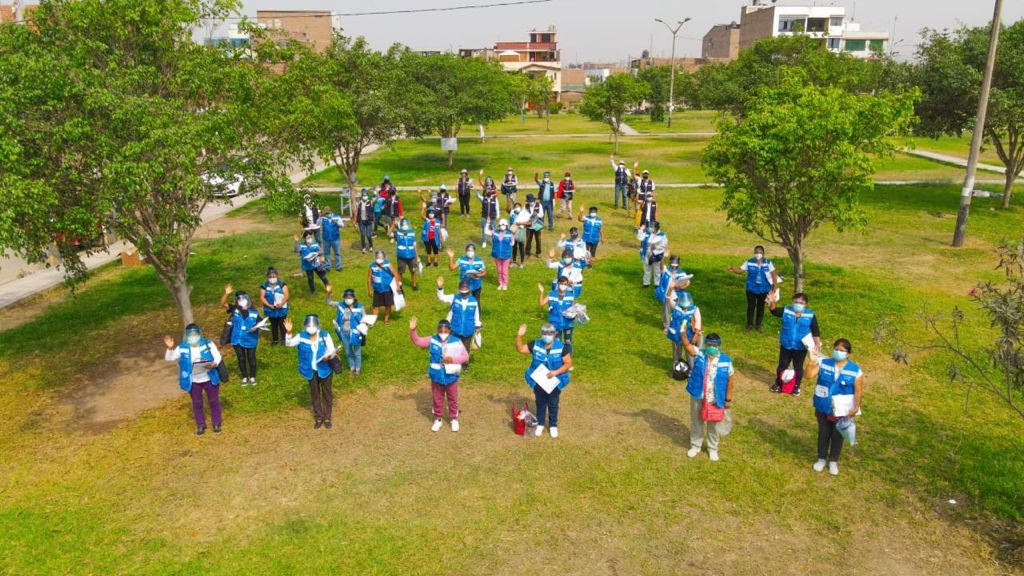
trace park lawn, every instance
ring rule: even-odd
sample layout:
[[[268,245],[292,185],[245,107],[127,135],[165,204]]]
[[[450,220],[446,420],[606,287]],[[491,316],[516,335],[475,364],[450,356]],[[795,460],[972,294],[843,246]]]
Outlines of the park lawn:
[[[306,385],[296,373],[294,351],[261,345],[259,387],[240,389],[230,352],[231,382],[224,385],[225,432],[194,437],[187,397],[175,393],[174,368],[163,363],[160,336],[178,326],[171,300],[148,268],[107,272],[85,286],[76,299],[58,303],[0,337],[0,492],[0,530],[5,535],[0,560],[9,574],[76,573],[190,574],[194,573],[519,574],[543,548],[551,571],[576,574],[805,573],[1021,573],[1020,523],[1024,509],[1024,445],[1009,411],[978,391],[965,412],[963,390],[945,385],[941,358],[922,356],[907,367],[893,364],[871,337],[878,320],[891,316],[912,336],[922,334],[915,314],[962,306],[968,313],[967,340],[991,337],[964,292],[978,279],[993,278],[992,242],[1024,230],[1024,210],[994,211],[995,200],[976,200],[966,250],[947,248],[959,190],[948,186],[881,186],[862,200],[870,225],[863,234],[816,231],[809,248],[808,290],[827,342],[840,335],[850,338],[868,379],[858,447],[845,449],[840,478],[812,473],[814,433],[810,386],[800,399],[769,395],[779,324],[767,319],[765,334],[743,332],[743,280],[724,271],[747,257],[755,239],[724,222],[717,189],[674,190],[662,196],[662,222],[686,269],[696,274],[692,289],[709,330],[719,331],[737,364],[736,431],[722,441],[722,462],[686,458],[689,401],[668,373],[671,356],[653,296],[640,290],[635,240],[623,213],[611,213],[607,191],[582,191],[579,203],[601,205],[608,228],[599,263],[587,276],[583,296],[594,320],[577,330],[574,379],[564,396],[560,439],[518,439],[507,429],[508,404],[531,396],[521,376],[528,359],[511,351],[517,325],[526,322],[533,337],[546,316],[536,305],[536,282],[548,282],[553,274],[535,261],[511,272],[511,290],[496,293],[491,275],[484,286],[484,346],[462,383],[463,431],[431,434],[424,352],[409,345],[406,322],[415,313],[425,334],[445,310],[432,294],[433,269],[391,324],[370,331],[362,378],[336,376],[335,430],[311,430]],[[308,295],[291,250],[292,219],[264,215],[256,202],[231,214],[232,228],[252,231],[198,242],[191,270],[198,321],[215,335],[224,316],[215,305],[225,281],[254,292],[267,265],[276,265],[293,291],[292,319],[313,312],[330,317],[322,298]],[[174,396],[111,427],[90,426],[91,415],[66,401],[98,394],[127,380]],[[353,251],[355,237],[344,230],[346,271],[330,275],[337,290],[352,286],[365,302],[367,256]],[[478,239],[478,220],[453,218],[451,246]],[[791,267],[774,247],[768,248],[784,276]],[[400,175],[400,166],[382,161],[381,168]],[[456,274],[444,271],[450,290]]]
[[[525,123],[520,115],[510,116],[500,121],[485,125],[485,134],[489,136],[508,135],[581,134],[603,134],[609,131],[607,124],[590,120],[586,116],[576,113],[559,113],[550,115],[550,130],[545,119],[532,112],[525,117]],[[479,128],[477,124],[463,126],[460,130],[460,146],[462,141],[477,138],[479,134]]]
[[[675,112],[673,116],[673,127],[669,129],[667,123],[667,119],[659,122],[652,121],[649,115],[632,115],[627,117],[625,121],[629,126],[642,133],[704,132],[715,132],[715,122],[719,116],[719,112],[708,110],[681,110]]]
[[[961,136],[942,136],[938,138],[930,138],[921,136],[899,140],[900,145],[921,150],[945,154],[961,158],[965,160],[969,157],[971,138],[969,131]],[[1003,166],[993,146],[989,145],[983,145],[982,150],[981,162],[997,166]]]

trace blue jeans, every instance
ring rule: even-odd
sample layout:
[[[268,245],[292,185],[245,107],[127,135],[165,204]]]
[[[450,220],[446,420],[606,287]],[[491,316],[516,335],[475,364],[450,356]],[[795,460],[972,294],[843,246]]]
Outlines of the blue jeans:
[[[361,222],[358,224],[360,233],[361,250],[373,249],[373,224],[368,221],[366,222]]]
[[[483,218],[481,220],[481,230],[482,244],[486,244],[488,237],[486,231],[488,220],[489,219]],[[496,228],[496,225],[494,225],[493,228]]]
[[[342,263],[340,247],[340,238],[332,240],[325,240],[326,249],[325,254],[328,264],[331,264],[332,254],[333,253],[334,268],[340,272],[342,269]]]
[[[554,218],[553,209],[553,200],[548,200],[541,202],[547,218],[548,222],[548,230],[553,232],[553,222]]]
[[[614,195],[615,208],[619,208],[619,199],[621,195],[623,209],[627,206],[628,190],[628,185],[624,183],[620,184],[616,183],[615,186],[615,197]]]
[[[350,369],[353,370],[361,370],[361,344],[350,344],[351,332],[343,332],[338,334]]]
[[[550,393],[545,392],[541,386],[537,385],[534,388],[538,425],[543,426],[549,421],[549,427],[557,427],[558,423],[558,414],[561,389],[556,388]]]

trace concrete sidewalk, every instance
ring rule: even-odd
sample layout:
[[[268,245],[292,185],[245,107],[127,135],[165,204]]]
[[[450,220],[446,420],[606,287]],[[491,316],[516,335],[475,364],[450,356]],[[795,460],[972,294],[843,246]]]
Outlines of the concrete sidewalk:
[[[912,155],[944,163],[966,168],[968,163],[967,159],[955,156],[924,150],[904,148],[902,152]],[[980,170],[997,173],[1005,175],[1006,171],[1005,167],[988,164],[978,163],[978,169]]]
[[[58,265],[31,273],[23,277],[0,284],[0,309],[4,308],[61,284],[64,279],[63,267]],[[259,198],[261,196],[239,196],[227,202],[208,205],[202,212],[201,218],[204,225],[222,218],[231,211]],[[122,251],[132,248],[130,244],[123,241],[119,241],[110,245],[103,251],[82,258],[88,270],[92,270],[119,259]],[[290,174],[292,181],[298,183],[308,175],[304,170]],[[313,172],[322,170],[323,166],[318,163]]]

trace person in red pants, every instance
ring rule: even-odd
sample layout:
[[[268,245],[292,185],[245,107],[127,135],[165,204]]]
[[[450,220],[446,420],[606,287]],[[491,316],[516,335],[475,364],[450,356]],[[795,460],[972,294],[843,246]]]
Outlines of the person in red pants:
[[[445,399],[448,404],[448,414],[453,433],[459,431],[458,382],[462,367],[468,360],[468,352],[460,340],[452,337],[451,324],[447,319],[438,322],[436,335],[421,338],[417,333],[417,317],[412,317],[409,322],[410,338],[415,345],[421,348],[428,348],[430,353],[428,371],[432,389],[434,422],[431,428],[433,432],[439,431],[443,425],[443,411]]]

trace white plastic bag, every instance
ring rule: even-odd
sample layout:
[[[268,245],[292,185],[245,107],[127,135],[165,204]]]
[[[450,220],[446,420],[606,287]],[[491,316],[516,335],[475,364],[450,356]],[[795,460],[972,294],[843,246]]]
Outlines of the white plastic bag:
[[[724,437],[730,434],[733,428],[733,420],[731,416],[731,409],[725,410],[724,419],[716,424],[716,429],[719,435]]]
[[[404,295],[400,292],[394,292],[394,303],[393,310],[397,312],[405,308],[406,302]]]

